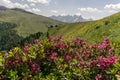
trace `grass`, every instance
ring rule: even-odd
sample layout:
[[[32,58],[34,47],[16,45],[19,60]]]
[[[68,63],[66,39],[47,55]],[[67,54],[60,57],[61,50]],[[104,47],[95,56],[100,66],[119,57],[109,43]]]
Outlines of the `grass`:
[[[52,35],[56,35],[61,34],[63,35],[63,39],[69,40],[76,37],[81,37],[85,39],[87,41],[91,43],[98,42],[100,39],[105,38],[109,38],[113,41],[119,41],[120,39],[120,34],[119,36],[120,32],[120,13],[117,13],[115,14],[102,19],[95,21],[88,22],[84,22],[74,23],[66,24],[63,26],[55,28],[53,28],[50,30],[50,34]]]
[[[43,33],[47,32],[48,28],[48,26],[53,25],[57,25],[61,24],[61,22],[51,19],[47,17],[42,16],[33,14],[26,12],[18,10],[1,10],[0,13],[0,21],[4,22],[8,22],[17,24],[17,27],[14,29],[18,31],[17,32],[20,36],[25,37],[30,35],[31,34],[38,32],[43,32]]]

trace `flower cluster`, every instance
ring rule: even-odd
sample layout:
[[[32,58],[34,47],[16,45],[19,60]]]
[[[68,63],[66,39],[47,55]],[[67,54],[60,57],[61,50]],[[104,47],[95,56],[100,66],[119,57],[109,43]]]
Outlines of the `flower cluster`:
[[[54,36],[50,36],[49,39],[51,41],[59,41],[61,39],[62,35],[59,35],[55,37]]]
[[[88,44],[84,39],[77,37],[79,38],[74,39],[71,41],[65,41],[61,39],[61,35],[59,36],[53,37],[49,37],[49,39],[45,40],[34,40],[35,44],[25,44],[24,48],[23,49],[17,48],[13,49],[8,52],[4,54],[1,54],[3,59],[3,62],[0,61],[0,64],[3,64],[3,66],[0,65],[0,78],[1,80],[3,79],[7,80],[11,79],[18,80],[18,79],[23,80],[49,80],[47,79],[54,80],[67,80],[65,79],[72,80],[114,80],[115,78],[116,73],[120,71],[119,70],[112,70],[116,67],[114,65],[119,62],[119,57],[115,57],[118,55],[114,52],[117,52],[113,46],[111,46],[110,41],[107,37],[107,39],[103,39],[100,43],[96,43],[92,45]]]
[[[74,39],[71,41],[75,44],[79,43],[83,43],[84,41],[85,40],[81,38],[77,38],[75,39]]]
[[[56,61],[58,59],[57,55],[58,54],[54,52],[54,53],[51,54],[50,57],[51,60]]]
[[[59,42],[54,44],[54,46],[62,49],[67,48],[68,48],[68,45],[62,41]]]
[[[73,58],[70,57],[72,56],[66,55],[64,59],[66,60],[64,61],[69,61]]]
[[[40,70],[40,66],[37,64],[32,64],[31,68],[32,66],[32,73],[38,73]]]
[[[98,67],[101,69],[109,69],[110,67],[110,65],[112,65],[116,63],[118,59],[118,58],[114,56],[107,58],[106,58],[102,56],[100,56],[97,62]]]
[[[97,75],[95,78],[97,80],[104,80],[104,77],[102,75],[98,74]]]
[[[39,45],[41,45],[41,43],[37,38],[34,42]]]
[[[29,52],[29,48],[32,47],[32,44],[25,44],[23,51],[27,53]]]

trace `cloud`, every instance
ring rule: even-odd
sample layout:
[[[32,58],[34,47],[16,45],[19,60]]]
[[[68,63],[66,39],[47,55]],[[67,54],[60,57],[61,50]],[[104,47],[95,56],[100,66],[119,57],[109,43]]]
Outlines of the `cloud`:
[[[32,8],[32,11],[36,13],[42,12],[41,11],[41,10],[37,8]]]
[[[80,16],[82,14],[80,13],[75,13],[75,15]]]
[[[29,5],[33,7],[37,5],[33,3],[31,3],[31,4]]]
[[[16,2],[14,3],[10,0],[1,0],[0,5],[7,6],[5,7],[12,8],[22,8],[23,9],[30,8],[28,4],[21,4]]]
[[[52,13],[57,13],[59,12],[55,10],[51,10]]]
[[[16,2],[15,3],[10,0],[1,0],[1,1],[0,5],[7,6],[5,7],[12,8],[18,8],[25,9],[25,10],[33,13],[40,14],[41,10],[37,8],[32,8],[34,6],[36,5],[33,3],[29,4],[31,5],[29,6],[28,4],[23,3],[25,4],[23,4]],[[31,6],[32,6],[31,8],[30,6]]]
[[[13,2],[13,7],[18,8],[26,9],[27,8],[31,8],[26,4],[14,3]]]
[[[28,8],[30,9],[25,9],[28,11],[36,14],[40,14],[41,10],[37,8]]]
[[[86,7],[88,8],[78,8],[78,10],[80,10],[82,12],[101,12],[101,10],[99,10],[96,8]]]
[[[28,2],[35,3],[47,4],[52,0],[27,0]]]
[[[104,9],[117,10],[119,10],[120,12],[120,3],[116,4],[109,4],[105,5]]]
[[[60,16],[67,16],[69,14],[63,13],[61,13]]]

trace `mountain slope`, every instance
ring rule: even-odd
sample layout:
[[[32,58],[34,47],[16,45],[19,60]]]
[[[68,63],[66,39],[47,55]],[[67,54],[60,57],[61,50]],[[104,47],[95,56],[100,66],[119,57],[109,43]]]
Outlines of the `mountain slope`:
[[[74,23],[66,24],[63,26],[59,27],[56,29],[57,28],[53,28],[50,30],[50,34],[53,35],[63,34],[63,38],[67,40],[71,39],[75,37],[81,37],[85,39],[86,40],[91,43],[99,41],[99,39],[106,38],[106,37],[110,38],[114,41],[119,41],[120,39],[120,34],[119,36],[120,32],[120,12],[118,13],[117,13],[113,15],[112,15],[100,20],[88,22]]]
[[[5,6],[0,6],[0,10],[5,10],[9,8],[3,7]]]
[[[92,19],[85,19],[80,15],[72,15],[74,16],[70,15],[62,16],[58,15],[60,16],[51,16],[51,18],[59,21],[71,23],[74,22],[81,22],[92,21]]]
[[[16,24],[18,26],[14,29],[18,32],[16,33],[23,37],[29,36],[31,34],[38,32],[43,32],[43,33],[47,31],[48,27],[51,25],[57,25],[61,24],[61,22],[51,19],[50,18],[38,15],[36,15],[32,13],[22,10],[18,9],[7,9],[3,10],[0,10],[0,21],[3,22],[7,22]]]

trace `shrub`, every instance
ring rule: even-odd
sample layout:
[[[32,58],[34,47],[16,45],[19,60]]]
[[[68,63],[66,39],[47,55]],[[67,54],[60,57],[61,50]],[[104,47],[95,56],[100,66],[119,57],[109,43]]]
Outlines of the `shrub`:
[[[61,36],[57,36],[55,37],[51,37],[49,38],[50,39],[38,41],[40,40],[35,40],[35,44],[25,44],[24,48],[23,49],[17,48],[15,48],[4,54],[1,53],[0,67],[0,79],[4,79],[23,80],[52,80],[50,79],[55,80],[115,80],[117,79],[115,75],[119,72],[120,69],[118,68],[119,62],[119,58],[117,55],[113,46],[111,46],[110,41],[108,38],[101,41],[101,43],[91,45],[86,42],[85,41],[84,39],[80,38],[73,39],[73,40],[69,42],[69,41],[66,42],[61,39]]]

